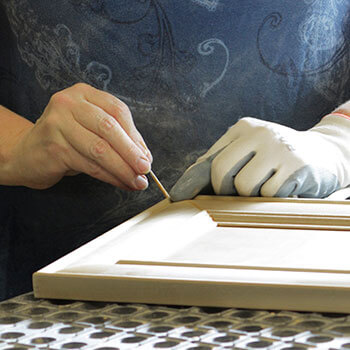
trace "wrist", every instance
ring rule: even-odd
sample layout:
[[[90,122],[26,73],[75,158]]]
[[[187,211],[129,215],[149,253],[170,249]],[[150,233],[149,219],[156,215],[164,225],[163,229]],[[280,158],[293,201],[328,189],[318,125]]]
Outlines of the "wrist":
[[[331,115],[334,116],[340,117],[342,118],[349,119],[350,121],[350,115],[346,114],[344,111],[340,110],[339,111],[333,112],[323,117],[324,118]]]
[[[347,101],[339,106],[331,113],[329,114],[334,114],[340,116],[344,116],[342,117],[349,118],[350,120],[350,101]]]
[[[5,139],[0,146],[0,184],[5,185],[16,185],[20,186],[25,184],[23,180],[23,172],[20,165],[22,163],[22,159],[25,153],[25,149],[24,145],[26,136],[30,131],[34,125],[29,122],[22,125],[15,130],[12,130]]]
[[[350,184],[350,114],[342,113],[345,111],[340,108],[323,117],[320,122],[311,129],[310,130],[321,134],[323,138],[329,142],[329,152],[332,152],[333,156],[333,160],[336,165],[337,170],[335,175],[336,175],[342,188]]]

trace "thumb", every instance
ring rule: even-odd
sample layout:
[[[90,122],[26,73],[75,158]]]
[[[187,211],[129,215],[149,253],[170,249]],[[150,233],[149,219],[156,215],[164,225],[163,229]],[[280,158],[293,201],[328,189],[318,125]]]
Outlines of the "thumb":
[[[193,198],[204,189],[211,185],[211,164],[217,153],[215,153],[207,158],[190,166],[184,173],[172,188],[169,194],[172,201],[179,201]]]

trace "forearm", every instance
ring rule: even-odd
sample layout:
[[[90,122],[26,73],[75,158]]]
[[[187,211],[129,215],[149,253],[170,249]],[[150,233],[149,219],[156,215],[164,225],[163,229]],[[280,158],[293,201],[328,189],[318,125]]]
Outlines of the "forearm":
[[[0,185],[11,185],[18,184],[17,176],[14,170],[13,164],[15,160],[14,150],[16,145],[22,134],[33,127],[33,123],[32,123],[19,115],[13,112],[2,106],[0,106]]]

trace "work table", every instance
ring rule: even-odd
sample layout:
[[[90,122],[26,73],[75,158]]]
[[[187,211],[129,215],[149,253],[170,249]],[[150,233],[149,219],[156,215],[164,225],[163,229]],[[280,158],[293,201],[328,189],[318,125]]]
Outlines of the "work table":
[[[35,299],[31,292],[0,303],[0,349],[28,349],[32,348],[49,349],[132,349],[136,348],[147,349],[195,349],[199,350],[226,349],[350,349],[350,314],[304,313],[284,311],[273,311],[225,308],[177,307],[140,304],[131,304]]]

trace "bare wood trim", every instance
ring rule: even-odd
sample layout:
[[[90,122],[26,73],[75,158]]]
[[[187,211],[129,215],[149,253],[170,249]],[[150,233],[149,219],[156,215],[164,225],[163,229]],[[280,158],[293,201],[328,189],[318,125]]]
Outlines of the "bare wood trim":
[[[232,222],[217,222],[217,227],[224,227],[228,228],[232,227],[251,228],[259,228],[282,229],[286,229],[309,230],[314,230],[337,231],[350,231],[350,226],[316,225],[294,224],[296,225],[290,224],[284,224],[276,223],[278,224],[268,223],[248,223],[236,222],[238,223]]]
[[[236,265],[207,264],[197,263],[172,262],[166,261],[148,261],[126,260],[120,260],[115,263],[121,265],[132,265],[155,266],[160,266],[184,267],[195,268],[193,267],[208,268],[233,269],[238,270],[247,270],[270,271],[280,271],[303,272],[329,273],[350,274],[349,270],[322,269],[295,268],[279,267],[250,266]]]
[[[320,216],[307,214],[305,215],[282,213],[241,212],[222,210],[208,210],[208,213],[213,220],[217,223],[219,227],[243,227],[266,228],[300,229],[321,230],[333,230],[350,231],[350,216],[334,215]]]

